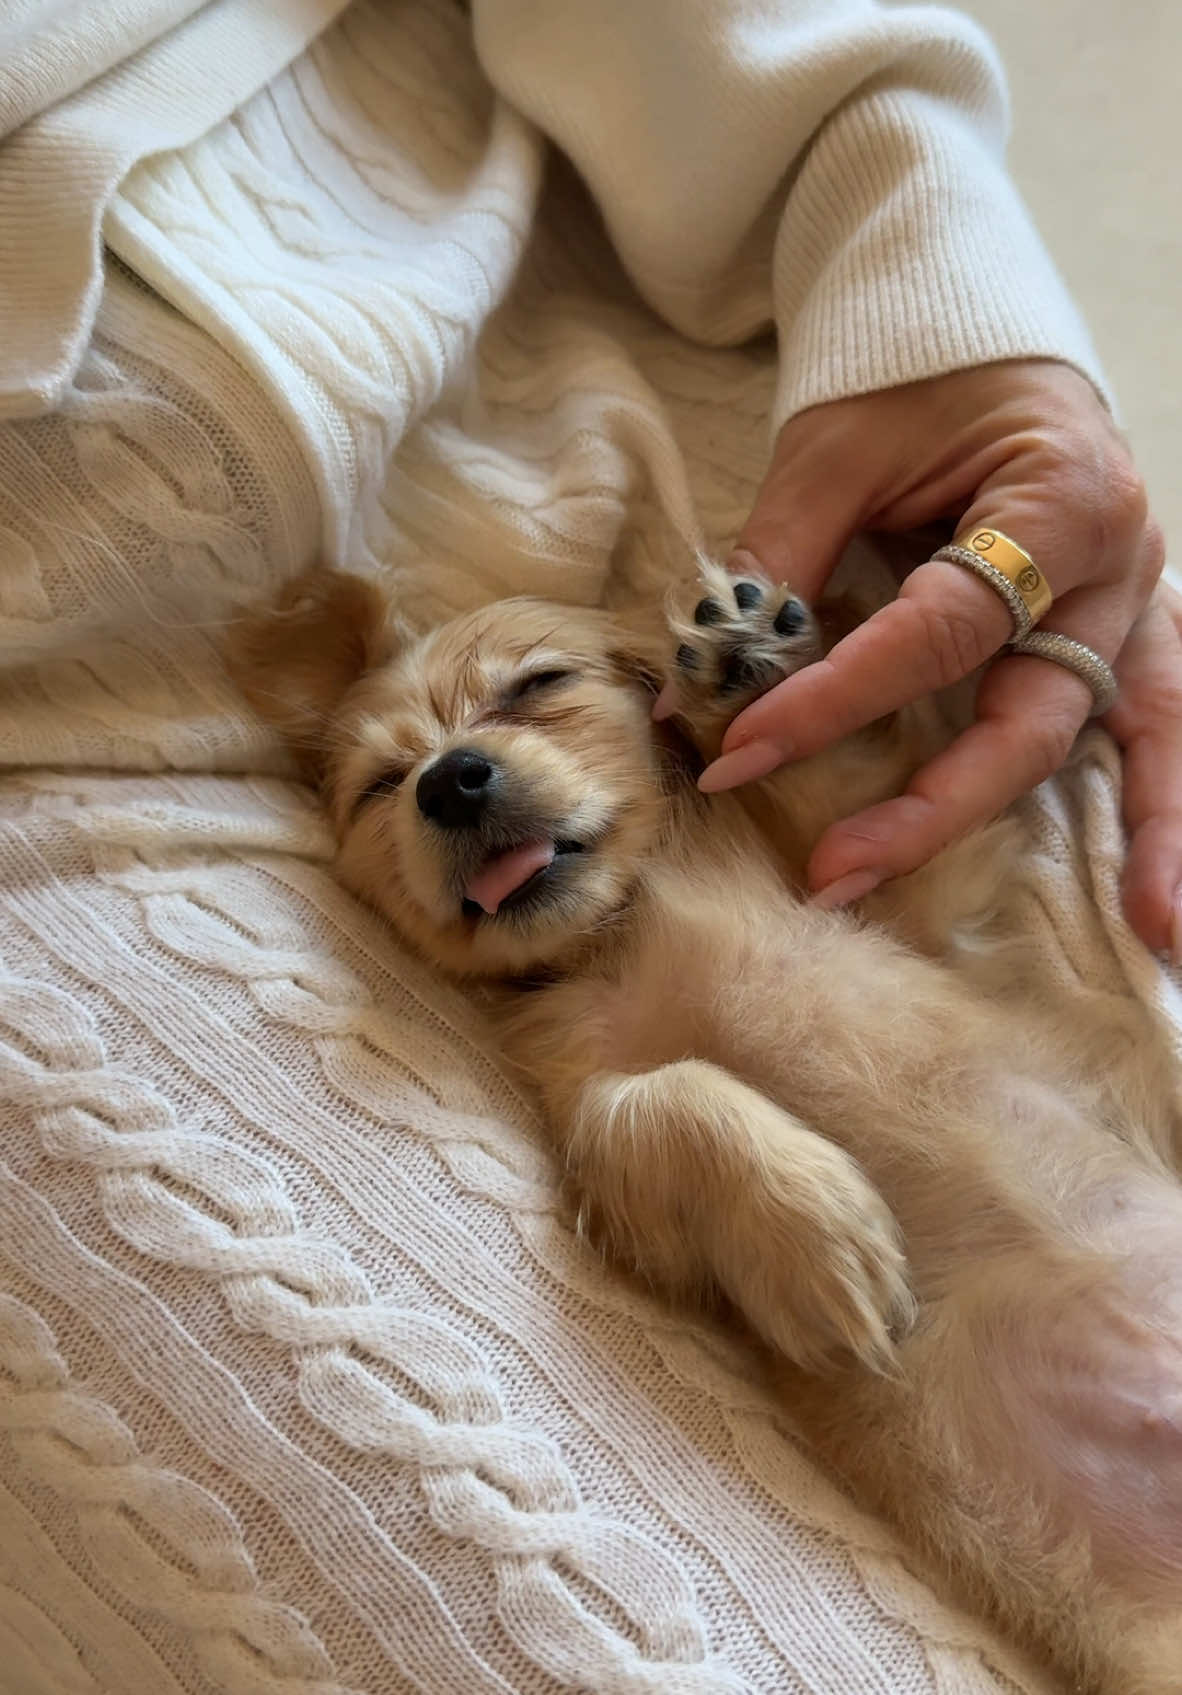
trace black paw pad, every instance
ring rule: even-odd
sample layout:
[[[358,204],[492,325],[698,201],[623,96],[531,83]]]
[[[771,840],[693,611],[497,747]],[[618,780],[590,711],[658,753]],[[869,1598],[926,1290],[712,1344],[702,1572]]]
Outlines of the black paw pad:
[[[716,625],[726,617],[726,611],[721,603],[710,597],[705,597],[697,604],[693,615],[695,624],[699,626],[709,626]]]
[[[690,644],[681,644],[678,648],[675,656],[677,665],[685,671],[694,671],[698,665],[698,654]]]
[[[725,695],[746,691],[755,686],[760,674],[760,668],[746,659],[741,651],[730,654],[723,664],[720,677],[720,692]]]
[[[735,583],[733,590],[734,597],[737,605],[741,611],[749,611],[760,604],[763,597],[761,589],[754,583],[740,581]]]
[[[777,613],[773,621],[773,627],[776,633],[782,636],[791,636],[799,632],[805,625],[807,616],[805,608],[799,600],[792,598],[785,601]]]

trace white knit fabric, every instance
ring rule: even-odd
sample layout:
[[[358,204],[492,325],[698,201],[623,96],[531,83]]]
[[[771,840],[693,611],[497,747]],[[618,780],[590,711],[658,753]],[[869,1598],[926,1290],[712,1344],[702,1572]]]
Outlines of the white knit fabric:
[[[225,623],[327,545],[363,564],[388,563],[415,619],[522,587],[583,602],[653,593],[689,543],[734,535],[761,475],[777,376],[770,349],[694,346],[641,302],[566,166],[544,159],[539,135],[484,83],[463,16],[438,0],[356,6],[227,122],[177,152],[141,163],[109,202],[109,235],[202,329],[114,264],[57,411],[0,427],[0,702],[9,775],[0,786],[0,1679],[3,1695],[550,1695],[567,1688],[607,1695],[1049,1695],[1048,1683],[911,1575],[891,1534],[856,1510],[806,1461],[740,1337],[680,1317],[601,1266],[571,1234],[535,1105],[507,1073],[476,1008],[402,950],[332,879],[326,823],[269,738],[244,714],[216,656]],[[1072,771],[1030,802],[1029,925],[1063,994],[1141,1010],[1161,1041],[1177,1043],[1178,999],[1119,918],[1116,761],[1096,731]]]
[[[135,160],[200,136],[288,62],[340,11],[346,0],[169,0],[118,0],[98,7],[79,0],[19,0],[0,22],[0,237],[0,316],[4,351],[0,363],[0,416],[24,416],[58,404],[83,354],[101,294],[101,226],[111,195]]]
[[[471,25],[454,4],[357,4],[289,71],[246,100],[340,10],[344,0],[125,0],[99,17],[68,0],[22,0],[9,26],[9,71],[0,73],[0,131],[26,117],[0,151],[0,413],[18,417],[57,404],[85,346],[100,291],[98,235],[265,378],[315,462],[326,512],[326,546],[339,558],[360,545],[348,514],[375,494],[391,449],[464,367],[490,311],[503,296],[530,236],[543,149],[533,121],[565,148],[595,193],[635,287],[671,323],[701,343],[733,344],[774,326],[782,351],[770,423],[816,402],[988,360],[1041,354],[1070,361],[1101,383],[1090,342],[1002,167],[1006,94],[990,44],[964,18],[929,7],[889,7],[863,0],[667,0],[603,0],[473,0]],[[93,81],[64,102],[59,96],[82,80],[88,56]]]

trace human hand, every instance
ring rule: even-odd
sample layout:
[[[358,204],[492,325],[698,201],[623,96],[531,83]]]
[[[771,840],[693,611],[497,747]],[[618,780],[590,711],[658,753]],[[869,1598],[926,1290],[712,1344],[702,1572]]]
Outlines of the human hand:
[[[1130,924],[1152,950],[1168,953],[1174,966],[1182,964],[1182,597],[1162,582],[1128,637],[1115,666],[1121,694],[1104,722],[1122,749],[1124,817],[1129,839],[1123,878],[1123,904]]]
[[[1125,896],[1131,920],[1150,946],[1171,947],[1175,884],[1182,879],[1182,791],[1182,718],[1182,637],[1164,599],[1142,618],[1163,566],[1164,546],[1127,448],[1091,386],[1071,368],[1045,360],[996,364],[814,408],[790,420],[779,435],[769,471],[729,563],[736,572],[757,567],[814,601],[857,530],[908,531],[950,515],[960,528],[992,525],[1016,539],[1037,561],[1056,597],[1044,626],[1081,640],[1114,665],[1124,692],[1105,720],[1125,751],[1131,845]],[[732,787],[815,751],[897,708],[965,677],[1000,651],[1012,633],[1011,613],[1000,595],[962,566],[931,561],[910,572],[896,599],[833,648],[826,658],[786,680],[736,717],[701,784],[707,791]],[[817,844],[809,865],[809,883],[822,904],[837,905],[924,863],[946,843],[996,814],[1061,766],[1093,704],[1087,684],[1065,668],[1039,658],[1006,654],[989,667],[978,690],[975,722],[915,775],[905,794],[833,825]],[[1149,758],[1169,760],[1153,777],[1143,770]]]

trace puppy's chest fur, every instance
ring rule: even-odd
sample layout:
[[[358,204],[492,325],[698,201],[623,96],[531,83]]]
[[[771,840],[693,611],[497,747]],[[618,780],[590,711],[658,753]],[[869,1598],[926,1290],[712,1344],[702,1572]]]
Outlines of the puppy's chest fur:
[[[941,1197],[942,1224],[951,1210],[961,1216],[958,1256],[969,1242],[982,1254],[1024,1237],[1046,1201],[1030,1194],[1028,1124],[1037,1119],[1045,1135],[1080,1145],[1090,1140],[1045,1053],[1028,1047],[1004,1010],[967,991],[953,973],[843,914],[816,910],[796,892],[759,831],[738,803],[716,796],[705,809],[693,794],[672,793],[662,848],[639,867],[631,904],[610,926],[583,941],[552,982],[497,991],[505,1050],[537,1087],[561,1140],[588,1077],[648,1074],[685,1060],[705,1061],[748,1085],[849,1151],[880,1183],[911,1240],[921,1285],[944,1277],[944,1249],[929,1246],[929,1217],[931,1148],[943,1144],[958,1172],[958,1192]]]
[[[735,1012],[728,1011],[728,991],[762,974],[772,938],[782,939],[785,923],[797,905],[766,845],[737,803],[725,799],[706,808],[697,795],[676,785],[667,794],[667,815],[658,848],[638,866],[628,906],[603,928],[579,940],[551,979],[504,987],[497,995],[497,1008],[509,1053],[551,1099],[564,1093],[567,1083],[597,1071],[647,1068],[690,1055],[718,1059]]]
[[[902,1100],[914,1116],[920,1099],[933,1097],[932,1054],[944,1055],[939,1096],[958,1085],[971,1093],[980,1065],[983,1009],[964,994],[952,974],[842,915],[816,910],[795,890],[783,865],[737,799],[721,795],[704,805],[695,791],[672,788],[660,847],[638,867],[630,904],[608,926],[581,940],[550,982],[502,989],[497,998],[503,1038],[511,1058],[532,1078],[559,1119],[583,1079],[598,1072],[646,1071],[687,1058],[710,1060],[823,1124],[846,1120],[856,1099],[859,1115],[881,1090],[884,1112]]]

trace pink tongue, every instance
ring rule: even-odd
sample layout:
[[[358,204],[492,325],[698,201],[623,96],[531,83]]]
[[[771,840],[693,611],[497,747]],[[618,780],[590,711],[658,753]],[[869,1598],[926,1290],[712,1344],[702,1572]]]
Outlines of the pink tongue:
[[[539,871],[549,866],[555,855],[555,845],[551,840],[527,843],[496,857],[483,866],[466,887],[466,896],[489,914],[495,914],[501,903]]]

